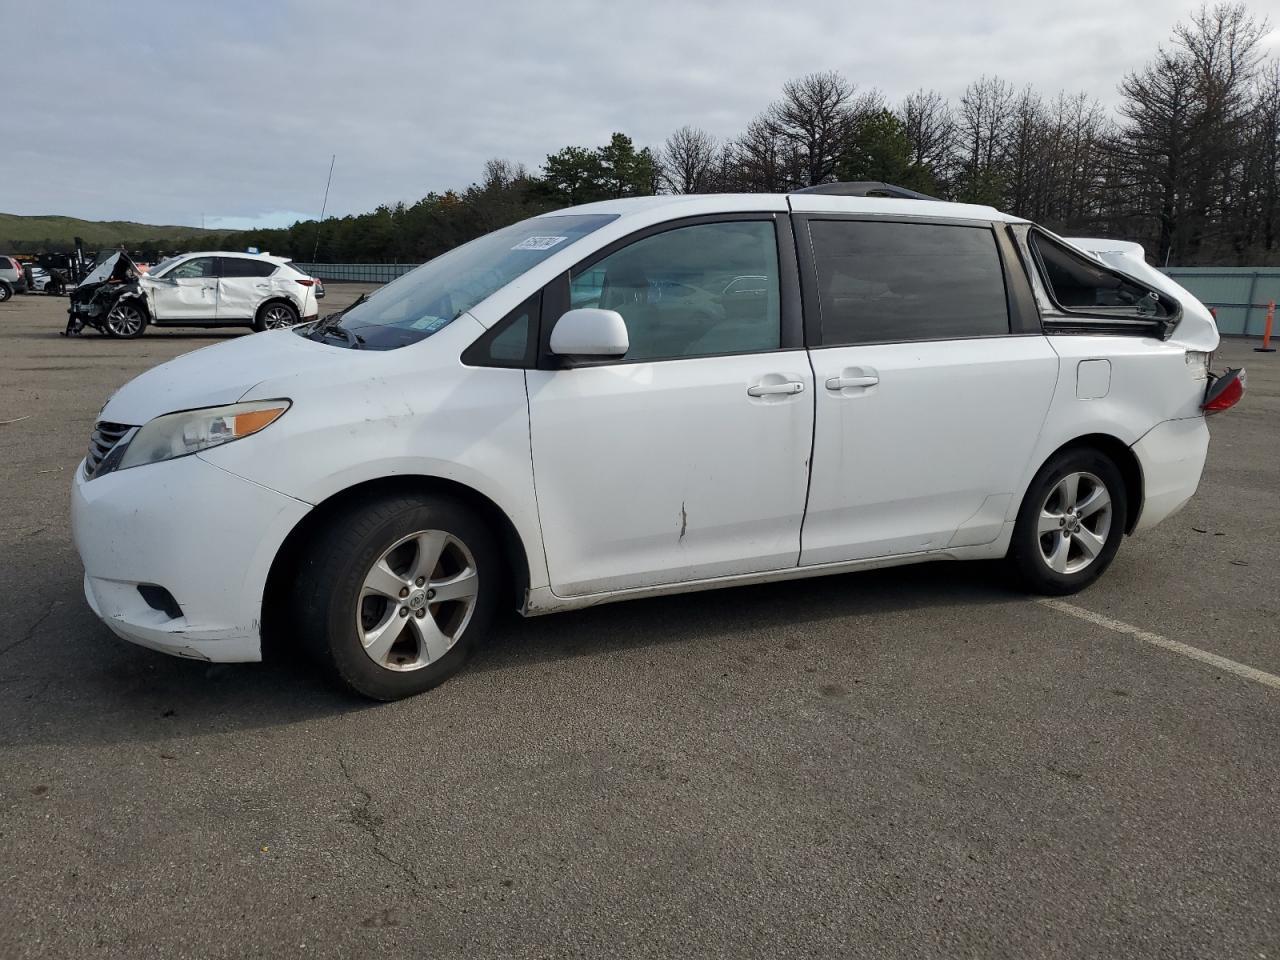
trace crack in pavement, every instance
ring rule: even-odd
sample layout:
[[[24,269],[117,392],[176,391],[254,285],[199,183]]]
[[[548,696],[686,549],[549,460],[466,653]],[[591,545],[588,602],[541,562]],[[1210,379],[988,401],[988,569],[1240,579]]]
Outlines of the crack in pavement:
[[[50,602],[48,609],[29,626],[21,637],[5,646],[0,648],[1,657],[32,638],[35,632],[52,614],[59,604],[59,601],[55,600]]]
[[[338,764],[344,777],[352,789],[360,795],[360,801],[350,816],[350,822],[369,836],[372,841],[372,852],[380,859],[401,871],[412,884],[420,890],[426,889],[423,882],[411,865],[392,856],[383,847],[383,839],[378,828],[382,822],[382,817],[370,811],[372,796],[352,775],[340,749],[337,753]]]

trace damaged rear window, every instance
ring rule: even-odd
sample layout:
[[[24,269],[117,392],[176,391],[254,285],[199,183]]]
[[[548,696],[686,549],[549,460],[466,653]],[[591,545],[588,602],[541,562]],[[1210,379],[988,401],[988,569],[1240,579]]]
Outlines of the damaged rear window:
[[[578,214],[541,217],[523,221],[481,237],[440,256],[392,282],[347,310],[336,322],[322,323],[305,332],[312,336],[344,331],[335,338],[366,349],[394,349],[426,338],[539,263],[566,248],[570,244],[618,218],[616,214]]]

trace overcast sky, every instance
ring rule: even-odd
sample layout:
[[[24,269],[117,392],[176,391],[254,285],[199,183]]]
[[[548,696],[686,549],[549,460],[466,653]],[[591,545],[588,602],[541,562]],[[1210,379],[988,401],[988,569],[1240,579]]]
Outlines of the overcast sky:
[[[720,137],[733,136],[777,94],[784,80],[813,70],[838,69],[861,87],[880,87],[892,101],[923,85],[957,98],[967,83],[986,71],[1049,93],[1084,90],[1111,104],[1121,75],[1146,61],[1192,7],[1190,0],[983,0],[900,0],[874,3],[743,0],[736,2],[416,2],[412,0],[132,0],[120,3],[0,0],[5,25],[0,80],[7,107],[0,139],[0,211],[181,224],[233,227],[286,224],[319,212],[331,152],[338,154],[328,211],[341,216],[476,180],[485,159],[499,155],[536,168],[547,154],[567,144],[594,146],[621,129],[641,145],[658,145],[673,128],[693,123]],[[1252,5],[1264,15],[1276,0]]]

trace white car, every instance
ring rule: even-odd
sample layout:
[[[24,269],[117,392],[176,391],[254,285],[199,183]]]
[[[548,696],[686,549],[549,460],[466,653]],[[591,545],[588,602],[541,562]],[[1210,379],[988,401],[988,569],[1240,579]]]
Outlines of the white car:
[[[375,699],[422,692],[462,666],[500,604],[534,615],[624,599],[934,560],[1005,558],[1032,591],[1076,592],[1104,571],[1126,534],[1155,525],[1195,493],[1208,450],[1207,413],[1231,406],[1244,388],[1240,371],[1208,372],[1219,334],[1207,309],[1121,241],[1067,241],[992,208],[880,196],[853,184],[832,193],[652,197],[603,202],[542,216],[496,231],[437,258],[324,322],[207,347],[147,371],[108,399],[74,481],[73,524],[89,605],[122,638],[177,655],[221,662],[258,660],[263,635],[297,638],[340,683]]]
[[[260,331],[285,327],[315,319],[318,314],[317,296],[323,296],[323,286],[284,258],[258,254],[223,252],[203,252],[180,255],[161,262],[147,272],[140,271],[123,252],[101,259],[71,295],[69,309],[72,325],[88,323],[112,337],[130,338],[140,336],[148,325],[200,327],[250,326]]]

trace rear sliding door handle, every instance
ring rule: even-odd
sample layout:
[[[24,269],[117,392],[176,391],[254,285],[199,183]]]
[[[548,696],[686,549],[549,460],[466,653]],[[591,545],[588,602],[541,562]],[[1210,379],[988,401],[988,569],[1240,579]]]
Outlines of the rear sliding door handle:
[[[827,389],[833,391],[838,391],[845,388],[866,387],[877,385],[880,381],[878,376],[854,376],[850,377],[834,377],[827,380],[825,384]]]
[[[774,395],[788,395],[797,394],[803,391],[805,384],[801,381],[785,381],[780,383],[760,384],[753,385],[747,389],[747,394],[752,397],[760,397]]]

